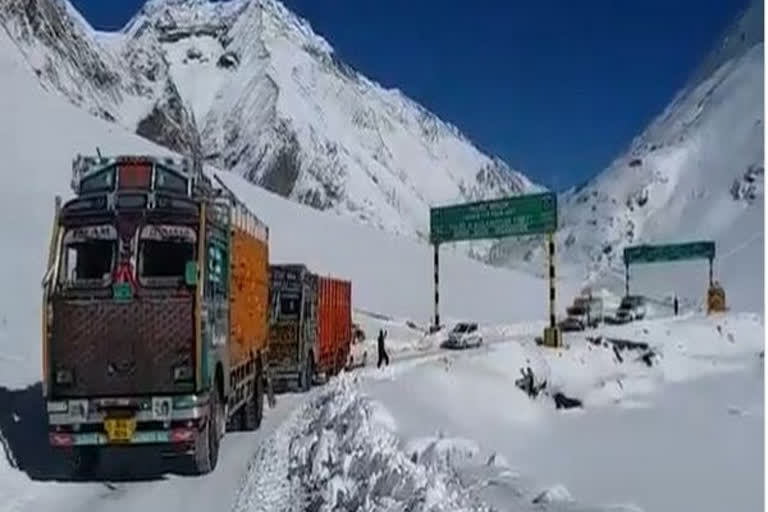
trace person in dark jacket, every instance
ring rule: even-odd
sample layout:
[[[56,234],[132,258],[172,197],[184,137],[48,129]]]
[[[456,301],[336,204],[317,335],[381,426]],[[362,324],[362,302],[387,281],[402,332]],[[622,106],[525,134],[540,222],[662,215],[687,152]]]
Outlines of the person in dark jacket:
[[[389,358],[386,352],[385,347],[385,340],[387,333],[382,329],[380,329],[378,340],[378,361],[377,368],[380,368],[383,361],[388,367],[389,363]]]
[[[679,305],[678,298],[675,294],[673,306],[674,308],[674,315],[677,316],[678,316],[679,309]]]

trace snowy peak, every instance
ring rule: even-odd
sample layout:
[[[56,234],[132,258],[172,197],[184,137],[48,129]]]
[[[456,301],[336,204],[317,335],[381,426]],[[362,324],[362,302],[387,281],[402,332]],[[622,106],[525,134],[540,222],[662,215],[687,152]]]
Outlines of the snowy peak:
[[[10,8],[2,8],[3,23],[15,40],[25,41],[24,53],[46,88],[59,91],[76,104],[174,150],[202,154],[209,164],[235,172],[274,192],[322,210],[330,210],[398,234],[426,239],[429,206],[442,203],[491,198],[541,189],[498,159],[483,154],[454,126],[444,122],[399,91],[385,89],[345,64],[325,39],[315,34],[310,25],[276,0],[231,0],[223,3],[200,0],[149,0],[119,34],[96,33],[65,0],[13,0]],[[26,13],[28,5],[57,10],[51,25],[62,24],[68,30],[20,31],[14,25],[33,25],[40,16]],[[69,71],[62,79],[60,68]]]
[[[58,90],[79,106],[87,108],[92,114],[109,119],[115,115],[111,106],[123,100],[124,88],[130,88],[132,84],[124,83],[125,76],[119,63],[103,51],[94,41],[89,27],[80,17],[72,16],[76,11],[66,2],[58,0],[9,0],[0,10],[0,22],[19,47],[34,69],[44,86],[50,90]]]
[[[196,35],[205,35],[222,36],[229,28],[242,11],[251,3],[247,0],[233,0],[213,3],[206,0],[151,0],[146,2],[139,12],[131,19],[122,32],[132,37],[140,37],[145,30],[155,30],[159,40],[173,41],[185,37]]]

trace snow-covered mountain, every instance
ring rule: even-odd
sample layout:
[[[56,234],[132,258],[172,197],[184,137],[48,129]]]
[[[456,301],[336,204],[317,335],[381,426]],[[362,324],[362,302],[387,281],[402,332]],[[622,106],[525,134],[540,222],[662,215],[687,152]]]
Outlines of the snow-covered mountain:
[[[535,190],[540,188],[499,160],[485,155],[454,128],[396,90],[385,89],[344,64],[325,40],[314,33],[309,25],[275,0],[234,0],[212,3],[205,0],[149,0],[120,33],[102,33],[94,30],[66,0],[8,0],[0,10],[0,21],[47,89],[58,92],[95,115],[110,120],[177,151],[199,151],[211,165],[235,172],[272,191],[314,207],[347,215],[397,234],[425,237],[428,230],[428,206],[447,202],[482,199]]]
[[[721,268],[728,257],[731,270],[739,262],[754,268],[748,288],[762,296],[763,271],[764,151],[764,92],[763,4],[757,0],[737,19],[673,101],[630,145],[626,153],[616,158],[607,169],[583,185],[560,195],[561,226],[556,239],[561,260],[575,264],[574,271],[591,280],[604,280],[623,275],[622,250],[626,245],[709,239],[716,240]],[[494,246],[491,256],[494,263],[518,265],[523,260],[543,269],[544,248],[541,242],[506,240]],[[724,269],[726,287],[739,288],[741,283],[727,279],[728,269]],[[582,275],[585,264],[589,272]]]

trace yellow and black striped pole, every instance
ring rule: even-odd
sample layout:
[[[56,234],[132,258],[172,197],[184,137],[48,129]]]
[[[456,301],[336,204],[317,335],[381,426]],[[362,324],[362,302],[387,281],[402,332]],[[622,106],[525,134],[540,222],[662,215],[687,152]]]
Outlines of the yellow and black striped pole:
[[[550,328],[554,329],[556,327],[555,302],[556,295],[555,294],[555,266],[554,262],[555,252],[555,245],[553,233],[551,231],[548,236],[549,274],[549,294],[550,316]]]
[[[556,348],[561,347],[561,336],[560,331],[556,323],[556,308],[555,275],[555,249],[554,232],[548,233],[548,245],[549,281],[549,326],[544,329],[544,345]]]
[[[439,306],[439,244],[434,242],[434,324],[433,328],[436,332],[438,330],[440,325]]]

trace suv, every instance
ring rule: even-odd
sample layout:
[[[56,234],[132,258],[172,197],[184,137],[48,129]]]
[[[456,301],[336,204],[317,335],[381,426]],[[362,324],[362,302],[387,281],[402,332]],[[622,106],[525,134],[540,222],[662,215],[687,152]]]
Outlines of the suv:
[[[641,296],[624,296],[616,313],[616,320],[620,323],[626,323],[638,320],[642,320],[646,315],[646,299]]]
[[[456,325],[448,334],[448,339],[444,342],[443,346],[447,348],[461,348],[478,347],[484,342],[478,328],[477,323],[461,322]]]

